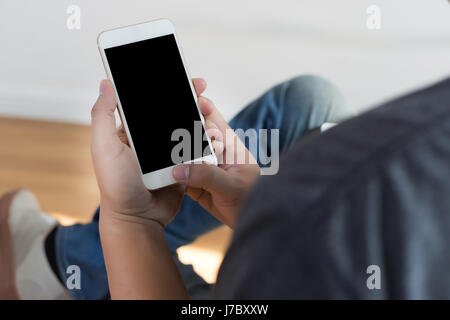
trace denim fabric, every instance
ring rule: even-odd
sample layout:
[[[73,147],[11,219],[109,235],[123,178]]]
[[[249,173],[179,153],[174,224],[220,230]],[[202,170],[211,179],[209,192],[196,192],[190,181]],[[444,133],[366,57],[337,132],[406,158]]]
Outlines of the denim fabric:
[[[347,105],[345,100],[339,91],[334,86],[324,79],[314,76],[299,76],[276,86],[269,90],[246,107],[230,121],[230,125],[233,129],[240,128],[245,130],[249,128],[260,129],[280,129],[280,152],[285,152],[309,130],[318,126],[325,122],[338,122],[354,115],[355,111]],[[76,264],[81,268],[81,290],[71,290],[72,296],[77,299],[101,299],[108,295],[108,286],[98,229],[98,219],[99,211],[98,209],[91,223],[58,227],[56,234],[57,259],[63,280],[68,276],[65,271],[68,265]],[[176,260],[176,248],[191,243],[199,236],[220,226],[220,222],[208,213],[189,197],[185,196],[180,210],[176,217],[166,228],[165,234],[168,245]],[[183,266],[177,261],[182,276],[193,298],[202,298],[206,296],[200,289],[196,293],[194,288],[205,287],[205,281],[195,274],[191,266]]]

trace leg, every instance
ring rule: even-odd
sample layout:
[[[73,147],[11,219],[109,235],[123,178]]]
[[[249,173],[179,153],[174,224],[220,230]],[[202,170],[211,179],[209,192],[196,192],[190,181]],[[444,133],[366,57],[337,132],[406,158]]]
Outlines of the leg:
[[[98,229],[98,222],[100,209],[97,209],[92,222],[88,224],[78,224],[70,226],[59,226],[56,231],[55,238],[55,247],[56,259],[60,275],[64,283],[70,275],[66,274],[66,270],[69,265],[76,265],[80,267],[81,273],[81,289],[69,291],[74,299],[104,299],[109,297],[109,291],[106,272]],[[192,266],[183,264],[179,261],[175,249],[173,252],[174,259],[186,284],[191,297],[197,299],[206,299],[209,289],[209,285],[199,276],[194,271]]]
[[[71,265],[75,265],[79,266],[81,274],[81,290],[71,290],[70,293],[74,299],[104,299],[108,297],[109,293],[106,271],[103,256],[99,233],[98,224],[100,209],[97,209],[91,222],[87,224],[77,224],[70,226],[58,226],[56,230],[55,239],[55,254],[60,276],[65,284],[70,274],[66,273],[67,267]]]
[[[309,129],[319,126],[325,122],[338,122],[354,115],[354,111],[346,106],[345,100],[337,89],[327,81],[314,76],[300,76],[276,86],[251,103],[230,121],[230,126],[235,129],[240,128],[245,130],[249,128],[260,129],[280,129],[280,148],[282,152],[286,150],[303,136]],[[108,286],[98,230],[98,211],[92,223],[58,228],[56,239],[57,259],[60,267],[61,277],[66,278],[65,271],[68,265],[75,264],[80,266],[82,274],[81,289],[76,298],[98,299],[105,297],[108,293]],[[178,247],[192,242],[199,236],[219,226],[220,222],[214,218],[189,197],[185,197],[180,210],[175,219],[167,227],[165,233],[169,247],[174,254]],[[188,272],[182,272],[185,280]],[[201,279],[195,278],[195,281],[200,283]]]
[[[251,103],[230,121],[230,126],[235,129],[238,128],[246,129],[251,128],[258,129],[280,129],[280,151],[284,152],[304,136],[308,130],[318,127],[326,122],[338,123],[357,114],[356,111],[348,106],[345,99],[338,89],[332,84],[324,79],[313,75],[306,75],[293,78],[274,87],[257,99]]]

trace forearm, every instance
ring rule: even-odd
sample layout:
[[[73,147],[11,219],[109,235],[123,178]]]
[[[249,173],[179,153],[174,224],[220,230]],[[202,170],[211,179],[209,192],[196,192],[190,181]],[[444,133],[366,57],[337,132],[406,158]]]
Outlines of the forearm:
[[[112,299],[188,299],[188,294],[165,240],[163,227],[156,222],[149,220],[138,223],[133,219],[115,219],[113,214],[108,213],[100,216],[100,233],[111,295]]]

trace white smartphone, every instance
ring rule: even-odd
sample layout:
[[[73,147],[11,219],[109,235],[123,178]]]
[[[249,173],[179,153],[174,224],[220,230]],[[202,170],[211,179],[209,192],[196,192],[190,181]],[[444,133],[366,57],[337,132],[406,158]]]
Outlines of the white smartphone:
[[[171,22],[165,19],[161,19],[144,23],[108,30],[100,33],[97,40],[99,49],[108,77],[114,85],[118,104],[119,113],[131,147],[137,157],[145,186],[152,190],[176,183],[172,175],[172,169],[176,164],[192,162],[206,162],[217,166],[217,160],[210,139],[205,132],[204,119],[198,108],[197,97]]]

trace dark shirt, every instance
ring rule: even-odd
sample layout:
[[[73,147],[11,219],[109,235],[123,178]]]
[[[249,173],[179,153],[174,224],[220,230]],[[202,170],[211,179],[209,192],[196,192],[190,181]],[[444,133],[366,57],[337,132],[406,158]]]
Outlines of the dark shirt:
[[[277,176],[262,176],[241,211],[232,242],[220,270],[214,296],[219,299],[278,299],[317,298],[355,299],[416,298],[450,298],[450,78],[431,87],[395,100],[343,123],[319,135],[303,140],[282,158]],[[379,266],[381,289],[369,289],[367,283],[369,265]]]

